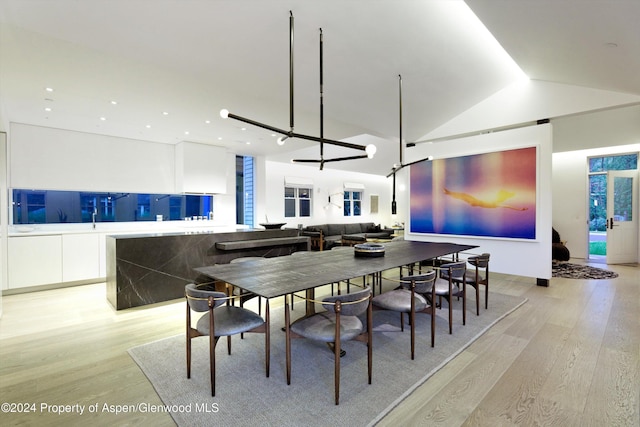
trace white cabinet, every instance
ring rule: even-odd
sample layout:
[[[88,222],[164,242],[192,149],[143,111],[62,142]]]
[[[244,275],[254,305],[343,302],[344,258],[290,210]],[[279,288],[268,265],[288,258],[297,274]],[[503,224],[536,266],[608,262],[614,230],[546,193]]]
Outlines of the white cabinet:
[[[79,281],[87,281],[105,277],[105,253],[104,249],[105,241],[104,233],[89,232],[91,233],[75,233],[58,235],[14,236],[8,238],[8,289],[12,289]]]
[[[102,278],[106,277],[106,238],[107,234],[101,233],[99,236],[99,275],[98,277]]]
[[[98,233],[91,233],[89,234],[67,234],[62,236],[62,282],[69,282],[92,279],[100,277],[100,251],[99,249],[100,237]]]
[[[226,149],[220,147],[204,144],[188,142],[181,142],[175,145],[175,152],[176,164],[175,171],[176,175],[175,179],[177,192],[194,193],[214,193],[221,194],[226,193],[226,174],[227,160]]]
[[[62,235],[53,235],[51,236],[37,236],[9,237],[8,242],[8,288],[11,289],[62,282]]]

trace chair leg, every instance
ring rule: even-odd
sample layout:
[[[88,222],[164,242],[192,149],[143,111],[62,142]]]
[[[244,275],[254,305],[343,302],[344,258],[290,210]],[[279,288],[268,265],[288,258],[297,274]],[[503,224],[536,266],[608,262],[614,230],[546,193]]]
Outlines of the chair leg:
[[[187,378],[190,378],[191,370],[191,325],[190,327],[191,321],[190,308],[188,302],[186,305],[187,314],[186,312],[186,354],[187,374]]]
[[[211,395],[215,397],[215,350],[216,338],[211,333],[209,336],[210,364],[210,371],[211,391]]]
[[[286,363],[286,377],[287,385],[291,385],[291,342],[290,321],[290,317],[289,306],[285,299],[285,331]]]
[[[265,363],[266,377],[269,377],[270,373],[270,314],[269,301],[267,298],[265,301]]]
[[[186,354],[187,374],[187,378],[189,379],[191,375],[191,338],[187,335],[186,342]]]
[[[480,298],[479,284],[477,282],[475,286],[476,296],[476,306],[477,316],[479,316]]]
[[[412,299],[412,304],[411,302],[412,308],[410,314],[410,321],[411,323],[410,328],[410,332],[411,338],[410,336],[411,344],[411,360],[414,360],[415,348],[415,304]]]
[[[447,300],[448,302],[449,322],[449,333],[452,334],[453,313],[452,310],[452,286],[450,281],[449,286],[449,292]]]
[[[462,287],[462,302],[463,308],[462,306],[463,318],[463,325],[466,325],[466,281],[463,280]]]
[[[430,313],[431,317],[430,321],[431,323],[431,347],[434,347],[435,341],[435,308],[432,304]]]
[[[488,309],[488,277],[487,279],[487,283],[485,285],[485,309]]]
[[[335,404],[339,405],[340,374],[341,343],[340,336],[340,307],[338,306],[336,314],[335,327],[334,355],[334,373],[335,395]]]
[[[368,384],[372,384],[372,344],[373,328],[372,311],[373,307],[370,301],[367,311],[367,349],[368,355],[367,353],[368,359]]]
[[[339,333],[336,338],[336,342],[334,344],[334,372],[335,394],[335,404],[339,406],[339,400],[340,378],[340,361],[341,357],[340,356],[341,352],[340,345],[340,338]]]

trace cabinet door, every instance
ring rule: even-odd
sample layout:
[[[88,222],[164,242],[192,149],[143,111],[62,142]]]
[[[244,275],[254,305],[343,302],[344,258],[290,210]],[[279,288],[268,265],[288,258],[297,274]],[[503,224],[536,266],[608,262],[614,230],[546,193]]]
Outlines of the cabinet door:
[[[58,235],[52,236],[37,236],[9,237],[8,242],[8,288],[11,289],[49,284],[62,283],[62,236]]]
[[[99,233],[93,234],[71,234],[62,236],[62,269],[64,282],[69,282],[81,280],[94,279],[100,277],[100,268],[99,261],[100,257],[99,244]]]

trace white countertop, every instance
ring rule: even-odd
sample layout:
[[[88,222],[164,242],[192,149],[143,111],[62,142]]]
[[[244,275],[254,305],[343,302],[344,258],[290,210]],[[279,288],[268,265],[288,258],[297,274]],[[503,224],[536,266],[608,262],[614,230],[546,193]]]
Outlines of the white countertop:
[[[94,229],[92,223],[13,225],[8,227],[8,237],[15,237],[76,234],[98,233],[111,234],[129,234],[191,232],[222,232],[235,231],[239,229],[249,229],[247,225],[223,224],[213,220],[198,220],[196,221],[148,221],[113,223],[97,223]]]

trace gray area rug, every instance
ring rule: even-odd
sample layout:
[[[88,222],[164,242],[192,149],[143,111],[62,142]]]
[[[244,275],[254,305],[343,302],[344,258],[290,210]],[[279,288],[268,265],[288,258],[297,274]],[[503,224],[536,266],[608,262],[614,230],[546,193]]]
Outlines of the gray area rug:
[[[574,264],[566,262],[554,262],[552,266],[552,277],[568,278],[575,279],[609,279],[618,277],[617,273],[605,269],[593,267],[585,265]]]
[[[192,378],[186,379],[185,336],[181,335],[132,348],[129,353],[151,382],[164,403],[173,407],[172,416],[179,426],[360,426],[373,425],[415,389],[501,319],[526,302],[524,298],[490,293],[488,310],[481,309],[480,316],[475,316],[475,297],[468,298],[467,326],[462,326],[460,302],[455,302],[453,335],[448,335],[447,306],[438,311],[435,348],[430,348],[429,315],[417,314],[416,359],[410,360],[410,337],[408,324],[403,333],[399,329],[399,314],[374,310],[373,363],[373,377],[371,386],[367,382],[366,345],[358,342],[346,342],[343,347],[347,353],[341,360],[340,406],[335,406],[333,396],[333,355],[325,345],[301,339],[292,340],[292,383],[287,387],[285,373],[285,338],[281,328],[283,324],[283,309],[272,310],[271,372],[269,379],[264,376],[264,334],[245,334],[244,340],[234,337],[231,356],[226,353],[226,342],[222,340],[217,347],[217,389],[215,398],[210,395],[208,359],[208,337],[193,339]],[[301,304],[291,317],[302,316]]]

